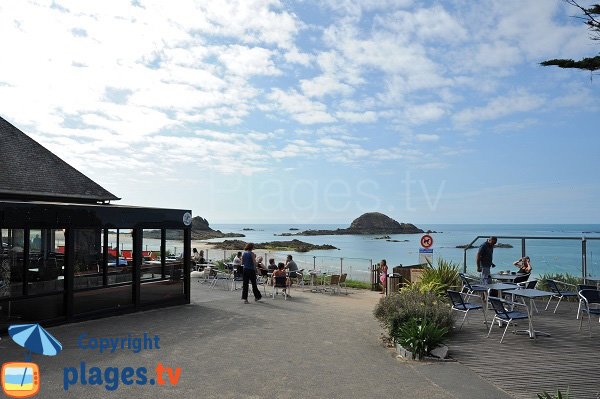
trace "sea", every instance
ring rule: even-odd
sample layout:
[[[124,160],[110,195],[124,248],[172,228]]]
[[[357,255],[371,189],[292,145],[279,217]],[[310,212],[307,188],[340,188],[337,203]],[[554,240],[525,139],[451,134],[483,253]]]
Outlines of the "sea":
[[[495,248],[494,253],[495,271],[517,271],[512,263],[522,256],[522,237],[525,238],[525,254],[530,256],[534,275],[538,276],[548,273],[567,273],[582,277],[582,252],[585,247],[587,278],[600,278],[600,224],[433,224],[417,226],[425,231],[431,230],[434,263],[440,258],[457,263],[463,268],[465,261],[465,250],[456,246],[472,243],[476,247],[482,244],[489,235],[499,236],[499,244],[510,244],[513,248]],[[341,270],[350,274],[351,278],[368,282],[370,266],[385,258],[389,267],[414,265],[420,263],[420,240],[423,234],[391,234],[388,239],[381,239],[382,235],[279,236],[283,233],[296,233],[306,230],[331,230],[348,227],[347,225],[325,224],[215,224],[210,227],[225,232],[241,233],[246,236],[240,240],[257,243],[297,239],[314,244],[331,244],[338,250],[321,250],[302,253],[291,252],[301,268],[331,271]],[[466,272],[475,274],[475,249],[466,250]],[[264,256],[276,258],[276,262],[283,261],[287,252],[264,253]],[[210,249],[209,258],[228,256],[224,251]],[[256,249],[257,254],[261,255],[266,251]],[[207,241],[222,241],[222,238]]]

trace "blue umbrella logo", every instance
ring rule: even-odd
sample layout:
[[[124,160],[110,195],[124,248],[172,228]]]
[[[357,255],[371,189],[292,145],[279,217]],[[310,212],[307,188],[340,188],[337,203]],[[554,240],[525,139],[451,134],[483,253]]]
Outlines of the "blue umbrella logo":
[[[38,324],[25,324],[23,325],[13,325],[9,327],[8,332],[14,342],[28,350],[26,357],[26,363],[31,361],[32,352],[48,356],[55,356],[62,350],[62,346],[59,341],[50,334]],[[21,387],[24,383],[27,372],[27,367],[25,367],[23,375],[21,379]]]
[[[26,361],[30,361],[32,353],[42,354],[48,356],[55,356],[62,350],[62,346],[59,341],[55,338],[38,324],[24,324],[22,325],[13,325],[9,327],[8,331],[14,342],[28,350]]]

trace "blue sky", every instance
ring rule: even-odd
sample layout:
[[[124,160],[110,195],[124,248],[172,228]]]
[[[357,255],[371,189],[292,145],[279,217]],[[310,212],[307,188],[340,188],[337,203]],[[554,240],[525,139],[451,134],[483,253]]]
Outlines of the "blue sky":
[[[0,63],[0,114],[128,204],[189,209],[213,223],[347,223],[365,211],[381,211],[404,223],[600,223],[599,151],[600,87],[587,72],[540,67],[539,62],[552,58],[578,58],[598,54],[598,44],[590,40],[584,25],[572,16],[577,12],[561,1],[452,1],[438,2],[399,0],[333,1],[177,1],[90,2],[58,1],[0,1],[0,41],[5,55]]]

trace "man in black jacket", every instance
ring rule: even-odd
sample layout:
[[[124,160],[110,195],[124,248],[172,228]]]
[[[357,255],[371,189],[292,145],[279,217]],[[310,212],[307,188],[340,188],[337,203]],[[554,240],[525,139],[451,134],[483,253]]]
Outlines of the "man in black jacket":
[[[477,271],[481,273],[481,280],[482,284],[491,284],[490,268],[495,266],[493,263],[493,250],[494,246],[497,242],[497,237],[492,236],[484,243],[480,246],[476,257]]]

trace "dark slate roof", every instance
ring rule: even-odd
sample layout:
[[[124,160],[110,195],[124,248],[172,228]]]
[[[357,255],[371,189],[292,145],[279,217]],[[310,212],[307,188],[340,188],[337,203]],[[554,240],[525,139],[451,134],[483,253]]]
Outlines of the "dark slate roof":
[[[102,202],[121,199],[106,190],[58,157],[1,117],[0,118],[0,198],[8,199],[62,201],[66,200],[85,203],[96,202]]]

